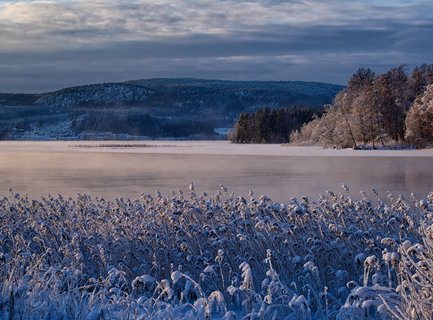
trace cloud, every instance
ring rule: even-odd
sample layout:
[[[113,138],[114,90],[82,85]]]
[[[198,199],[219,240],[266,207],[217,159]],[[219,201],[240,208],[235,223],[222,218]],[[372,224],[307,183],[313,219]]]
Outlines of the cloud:
[[[193,0],[173,1],[166,0],[104,1],[3,1],[0,5],[0,91],[32,91],[51,90],[59,87],[101,81],[112,81],[151,77],[176,77],[180,76],[234,79],[295,79],[343,83],[358,66],[374,66],[378,72],[399,64],[415,65],[430,61],[433,51],[430,38],[433,28],[431,22],[433,5],[425,1],[357,1],[279,0],[234,1]]]

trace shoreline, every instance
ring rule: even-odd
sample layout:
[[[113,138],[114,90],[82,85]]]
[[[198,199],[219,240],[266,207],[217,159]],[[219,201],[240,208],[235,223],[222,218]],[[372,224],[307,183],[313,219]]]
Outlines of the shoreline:
[[[174,154],[197,155],[217,155],[222,156],[227,155],[244,156],[272,156],[295,157],[411,157],[433,157],[433,149],[402,149],[374,150],[334,149],[312,146],[294,146],[283,144],[233,144],[228,141],[201,141],[186,140],[182,141],[174,140],[166,140],[162,141],[154,140],[120,141],[68,141],[0,141],[0,153],[17,152],[50,152],[67,153],[71,152],[90,153],[119,153],[142,154]]]

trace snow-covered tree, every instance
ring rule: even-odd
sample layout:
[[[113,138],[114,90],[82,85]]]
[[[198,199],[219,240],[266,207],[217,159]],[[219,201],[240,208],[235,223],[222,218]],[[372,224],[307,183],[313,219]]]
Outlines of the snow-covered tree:
[[[433,145],[433,83],[427,87],[427,88],[423,95],[419,96],[415,101],[407,116],[406,121],[406,137],[409,142],[417,147],[424,147]]]
[[[408,76],[403,66],[391,69],[387,72],[376,77],[371,70],[362,68],[356,71],[350,79],[347,87],[337,94],[332,104],[321,117],[306,124],[298,131],[291,135],[291,142],[300,145],[317,145],[337,147],[357,147],[363,145],[369,145],[375,148],[379,145],[399,144],[409,142],[420,147],[430,144],[431,120],[428,106],[430,94],[426,88],[433,83],[433,65],[423,65],[417,68]],[[415,104],[415,110],[409,112],[416,97],[425,92],[423,98],[419,98]]]

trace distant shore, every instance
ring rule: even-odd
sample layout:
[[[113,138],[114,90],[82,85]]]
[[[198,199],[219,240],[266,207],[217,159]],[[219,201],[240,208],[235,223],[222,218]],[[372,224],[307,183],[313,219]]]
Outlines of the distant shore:
[[[296,146],[276,144],[233,144],[228,141],[157,141],[153,140],[145,141],[141,140],[139,141],[129,141],[125,142],[121,141],[0,141],[0,153],[6,153],[10,151],[19,152],[35,151],[46,152],[93,152],[102,153],[106,152],[115,153],[172,154],[225,155],[277,156],[284,156],[293,157],[300,156],[323,157],[433,157],[433,149],[425,149],[421,150],[409,149],[373,150],[332,149],[314,146]]]

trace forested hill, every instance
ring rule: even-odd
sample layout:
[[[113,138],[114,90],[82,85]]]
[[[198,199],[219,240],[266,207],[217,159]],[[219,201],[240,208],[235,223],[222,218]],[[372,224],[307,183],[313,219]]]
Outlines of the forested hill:
[[[97,84],[68,88],[53,92],[38,94],[0,94],[0,139],[43,139],[142,138],[146,137],[153,138],[175,137],[190,138],[215,138],[215,128],[230,128],[241,112],[252,112],[263,107],[276,108],[295,106],[304,106],[320,108],[325,104],[331,103],[334,97],[344,87],[337,85],[313,82],[287,81],[235,81],[184,79],[151,79],[112,83]]]

